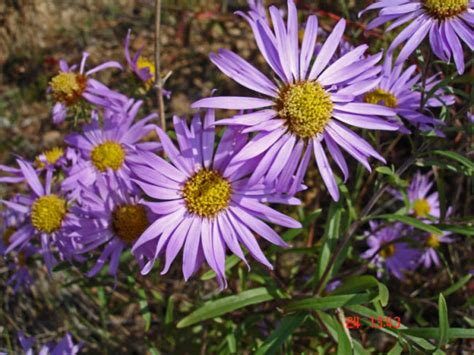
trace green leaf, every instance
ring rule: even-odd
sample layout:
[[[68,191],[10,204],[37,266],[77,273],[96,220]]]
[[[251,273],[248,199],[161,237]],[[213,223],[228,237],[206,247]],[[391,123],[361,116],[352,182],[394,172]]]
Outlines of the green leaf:
[[[332,292],[332,295],[348,294],[352,293],[353,294],[359,292],[368,290],[378,287],[378,281],[373,276],[365,275],[360,276],[353,276],[346,278],[340,286]]]
[[[305,230],[302,228],[297,228],[293,229],[290,229],[281,235],[282,239],[286,241],[287,242],[289,242],[302,233]]]
[[[211,319],[247,306],[264,302],[271,300],[274,298],[266,288],[262,287],[245,291],[239,294],[225,297],[207,302],[202,306],[181,320],[177,325],[178,328],[183,328],[195,324],[204,320]]]
[[[335,328],[337,335],[337,355],[341,355],[350,354],[352,353],[352,348],[351,341],[350,337],[348,333],[348,329],[345,328],[345,319],[341,319],[341,322],[335,322]],[[343,316],[340,318],[344,318],[343,313],[339,313]]]
[[[351,293],[355,293],[363,291],[369,291],[374,288],[377,288],[380,302],[381,302],[382,306],[386,306],[388,302],[389,297],[389,293],[387,287],[383,284],[378,281],[375,277],[368,275],[364,275],[360,276],[352,276],[347,278],[343,281],[342,285],[332,292],[332,295],[346,294]]]
[[[148,303],[146,300],[140,300],[139,303],[140,313],[143,318],[145,322],[145,331],[147,331],[150,329],[151,323],[151,314]]]
[[[442,292],[442,295],[445,296],[451,295],[468,283],[472,277],[471,273],[463,277],[455,283]]]
[[[379,173],[388,176],[388,180],[391,185],[393,186],[400,187],[404,187],[408,186],[408,182],[402,179],[397,175],[393,166],[390,168],[386,166],[380,166],[382,167],[377,167],[375,170]]]
[[[359,305],[355,305],[347,307],[350,311],[370,319],[372,318],[376,318],[380,316],[385,317],[383,310],[375,311],[365,306]],[[420,348],[425,350],[434,351],[435,347],[429,342],[422,338],[415,335],[412,336],[407,334],[403,336],[407,339],[406,340],[413,343]],[[408,330],[406,326],[400,323],[400,329],[390,328],[382,328],[379,330],[398,339],[402,331]],[[434,328],[436,331],[435,337],[438,333],[438,328]]]
[[[442,347],[446,343],[448,334],[449,324],[448,317],[448,313],[446,301],[443,295],[441,294],[440,293],[438,303],[439,325],[439,331],[438,348]]]
[[[323,275],[328,264],[333,251],[336,247],[338,238],[339,238],[341,219],[342,209],[339,203],[332,202],[329,209],[327,220],[324,233],[322,240],[323,245],[320,253],[315,275],[316,280],[314,281],[319,281],[322,276]],[[326,285],[324,281],[322,288]],[[328,280],[329,276],[325,279]]]
[[[389,355],[401,355],[403,351],[403,347],[402,346],[398,341],[393,348],[386,354]]]
[[[472,162],[467,158],[459,154],[452,151],[438,150],[436,150],[432,153],[442,156],[446,157],[459,163],[466,167],[470,173],[474,173],[474,163]]]
[[[298,313],[296,314],[288,315],[282,319],[278,328],[273,331],[270,335],[259,348],[255,355],[274,354],[291,335],[304,321],[307,315],[303,313]]]
[[[355,293],[357,294],[336,295],[317,298],[309,298],[289,303],[286,308],[287,311],[292,311],[308,309],[319,310],[326,309],[339,308],[344,306],[355,305],[359,304],[368,303],[373,300],[376,296],[372,293]]]
[[[306,215],[303,221],[302,222],[303,227],[307,227],[312,223],[321,215],[322,211],[322,209],[318,209]]]
[[[144,289],[139,289],[138,291],[139,301],[139,305],[140,313],[143,318],[145,322],[145,331],[147,331],[150,329],[152,316],[151,317],[151,313],[147,299],[146,293]]]
[[[170,324],[173,322],[174,316],[174,298],[172,294],[171,296],[169,296],[166,309],[165,318],[165,324]]]
[[[369,219],[385,219],[391,221],[396,221],[404,223],[412,226],[418,229],[423,230],[432,234],[442,235],[443,231],[437,228],[432,225],[426,224],[419,220],[415,218],[409,216],[393,214],[384,214],[386,215],[372,216],[366,218]]]
[[[428,339],[439,339],[439,328],[412,328],[408,329],[400,329],[399,331],[405,334],[421,338]],[[447,340],[462,339],[474,339],[474,329],[462,328],[449,328],[447,332]]]
[[[226,336],[226,340],[230,354],[231,352],[232,354],[237,353],[237,347],[235,335],[232,333],[231,333]]]
[[[436,227],[453,233],[470,236],[474,236],[474,227],[465,225],[454,225],[438,224],[434,226]]]

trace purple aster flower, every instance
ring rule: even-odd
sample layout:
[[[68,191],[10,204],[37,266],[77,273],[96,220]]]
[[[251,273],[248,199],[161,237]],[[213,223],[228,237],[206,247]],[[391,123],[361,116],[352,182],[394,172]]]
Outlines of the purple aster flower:
[[[94,276],[99,272],[108,260],[110,260],[109,275],[116,275],[120,257],[123,251],[129,248],[148,227],[151,221],[157,219],[155,215],[145,206],[134,189],[127,188],[122,181],[115,179],[114,175],[110,174],[106,177],[100,175],[95,184],[82,190],[82,197],[78,206],[74,211],[79,217],[77,228],[72,236],[80,247],[78,251],[81,254],[97,249],[103,246],[103,250],[95,266],[89,271],[88,276]]]
[[[473,31],[474,23],[474,1],[468,0],[380,0],[366,8],[360,15],[369,10],[380,9],[379,16],[368,24],[367,29],[372,29],[385,23],[391,21],[388,31],[410,22],[393,41],[388,51],[390,54],[401,44],[406,42],[396,61],[397,65],[403,63],[415,50],[428,34],[432,50],[437,57],[444,61],[449,62],[453,58],[459,73],[463,74],[465,67],[463,50],[461,40],[466,44],[472,52],[474,45],[474,35]]]
[[[378,268],[377,275],[380,279],[381,275],[381,270],[384,265],[391,274],[401,280],[404,278],[403,272],[415,269],[419,260],[420,254],[418,250],[411,248],[409,244],[402,242],[397,242],[397,239],[403,236],[405,226],[399,223],[386,227],[380,227],[380,223],[370,222],[371,231],[367,233],[367,242],[369,249],[361,255],[363,258],[371,260]]]
[[[52,247],[55,246],[59,251],[61,258],[71,259],[72,255],[72,250],[73,246],[65,237],[73,224],[73,216],[70,215],[69,210],[70,201],[60,193],[56,191],[56,186],[52,184],[53,170],[47,170],[44,187],[40,181],[39,176],[30,163],[18,159],[17,162],[31,191],[31,195],[27,196],[20,196],[14,201],[10,201],[0,200],[6,207],[25,215],[25,222],[9,237],[9,244],[5,252],[20,251],[34,238],[39,238],[42,248],[38,251],[42,254],[49,271],[55,266],[56,260],[52,252]]]
[[[68,144],[78,149],[82,158],[69,172],[68,176],[62,183],[62,188],[72,192],[72,196],[78,197],[83,186],[91,186],[99,177],[110,169],[121,179],[127,183],[130,176],[129,162],[132,155],[143,150],[149,151],[158,149],[160,145],[154,142],[137,143],[154,129],[155,125],[148,122],[157,117],[155,113],[149,115],[135,123],[133,122],[143,101],[139,101],[130,106],[126,116],[120,115],[119,120],[105,112],[105,119],[102,128],[99,124],[97,116],[93,117],[92,123],[84,126],[83,134],[73,134],[64,139]]]
[[[252,16],[256,16],[261,18],[262,19],[266,20],[267,19],[267,15],[263,0],[248,0],[247,2],[250,9],[250,10],[249,14]]]
[[[35,247],[30,243],[28,243],[21,248],[12,258],[13,259],[7,265],[8,270],[12,274],[7,281],[7,285],[13,285],[13,292],[16,293],[22,287],[26,289],[29,289],[33,283],[33,279],[30,273],[29,269],[27,265],[28,259],[32,257],[39,252],[39,249]]]
[[[439,219],[440,215],[439,197],[438,192],[430,192],[434,182],[430,180],[429,175],[423,175],[418,171],[413,178],[409,187],[408,188],[408,198],[410,205],[410,213],[416,217],[421,219],[425,219],[429,216]]]
[[[104,63],[85,72],[85,64],[89,54],[84,51],[78,72],[77,65],[70,66],[63,60],[60,61],[60,72],[54,77],[50,81],[48,90],[51,94],[55,102],[52,112],[53,114],[53,122],[56,124],[63,122],[66,118],[68,107],[74,106],[80,99],[84,99],[93,104],[104,106],[107,102],[104,97],[117,95],[114,92],[98,81],[89,77],[90,75],[107,68],[115,68],[122,69],[122,67],[118,62],[110,61]]]
[[[134,55],[132,59],[131,57],[129,48],[130,44],[131,29],[129,29],[126,37],[124,46],[125,50],[125,57],[128,64],[131,69],[137,76],[140,80],[144,82],[147,90],[148,90],[154,85],[156,71],[154,62],[142,56],[143,47],[141,47]]]
[[[128,64],[130,68],[140,80],[144,82],[145,89],[150,90],[155,82],[156,70],[154,61],[147,58],[142,55],[143,47],[139,48],[137,52],[134,55],[132,59],[129,48],[130,44],[131,29],[129,29],[126,37],[124,46],[125,50],[125,57]],[[171,91],[166,90],[162,89],[164,95],[168,100],[171,95]]]
[[[10,238],[18,229],[25,220],[25,214],[9,208],[6,208],[0,211],[0,219],[1,223],[0,228],[0,234],[2,237],[0,240],[0,255],[4,255],[7,248],[10,243]],[[10,201],[14,203],[21,201],[21,196],[15,195]]]
[[[450,243],[455,242],[453,238],[449,237],[450,233],[445,232],[441,235],[431,234],[427,234],[422,237],[421,242],[426,246],[420,258],[420,262],[425,268],[429,268],[433,265],[439,268],[440,264],[440,260],[438,254],[438,250],[441,244],[446,243]]]
[[[12,209],[8,208],[0,212],[0,219],[1,223],[0,230],[0,254],[4,256],[7,263],[7,267],[11,275],[7,282],[7,286],[13,284],[13,289],[15,294],[21,286],[28,288],[32,284],[33,280],[26,265],[27,259],[38,252],[38,249],[33,246],[29,243],[24,246],[15,254],[11,258],[6,256],[6,251],[10,243],[11,236],[21,227],[25,219],[25,215]],[[11,201],[16,203],[22,200],[19,196],[15,196]]]
[[[382,104],[393,109],[397,115],[403,118],[413,125],[420,128],[423,131],[429,131],[440,125],[444,125],[443,121],[434,118],[426,114],[420,110],[422,94],[415,89],[423,84],[420,82],[421,74],[414,75],[416,71],[416,66],[412,65],[403,71],[403,63],[392,69],[391,64],[391,59],[387,58],[381,74],[381,81],[377,87],[363,96],[363,102]],[[452,95],[446,94],[442,88],[434,92],[434,96],[428,99],[423,107],[425,110],[454,104],[456,98]],[[424,90],[429,91],[441,81],[436,79],[439,74],[426,79]],[[402,123],[400,129],[404,133],[410,132]],[[438,129],[436,131],[438,135],[444,135]]]
[[[52,342],[42,346],[38,354],[41,355],[73,355],[78,354],[80,349],[82,346],[82,341],[78,344],[74,344],[73,339],[70,333],[67,333],[65,337],[56,344]],[[25,355],[34,355],[33,347],[36,341],[35,337],[26,337],[23,332],[19,331],[18,334],[18,338],[23,351],[24,351]]]
[[[77,161],[77,155],[74,149],[68,148],[64,149],[60,147],[55,147],[44,151],[35,158],[34,162],[31,163],[34,167],[37,173],[39,173],[46,169],[55,169],[60,168],[67,171],[71,165],[74,165]],[[0,176],[0,182],[5,183],[18,183],[23,182],[25,178],[21,169],[4,165],[0,165],[0,172],[8,174],[5,176]]]
[[[384,158],[363,139],[351,130],[345,127],[343,123],[367,129],[397,130],[398,126],[377,116],[394,116],[394,111],[387,107],[355,101],[357,97],[377,87],[379,80],[376,76],[382,68],[374,65],[381,59],[382,53],[364,58],[368,45],[362,45],[350,51],[331,64],[330,62],[338,48],[345,28],[345,21],[341,20],[325,42],[318,55],[314,57],[318,29],[317,16],[308,17],[301,49],[298,43],[298,22],[295,4],[288,0],[288,20],[285,24],[281,14],[276,7],[269,7],[274,30],[263,20],[242,14],[250,24],[260,51],[278,79],[274,82],[239,56],[230,51],[222,49],[216,54],[211,54],[211,60],[219,69],[239,83],[265,97],[210,97],[193,103],[193,108],[206,107],[210,108],[258,110],[254,112],[219,121],[218,124],[246,126],[244,132],[259,132],[234,158],[235,162],[247,160],[265,152],[262,163],[252,176],[252,182],[263,178],[272,183],[289,163],[294,169],[286,172],[301,182],[313,151],[322,178],[334,200],[338,200],[339,192],[335,177],[324,149],[324,143],[347,180],[349,171],[340,148],[341,147],[370,170],[369,156],[385,162]],[[277,191],[293,191],[287,186],[278,183]]]
[[[175,147],[171,140],[161,129],[156,129],[170,163],[150,152],[142,152],[135,157],[136,163],[131,168],[138,178],[134,180],[143,190],[145,194],[158,201],[145,203],[153,212],[160,215],[140,237],[133,247],[134,254],[143,254],[148,261],[142,270],[142,274],[147,274],[151,269],[155,260],[163,253],[167,256],[162,274],[167,273],[173,261],[183,248],[183,273],[186,280],[199,269],[204,259],[216,273],[220,287],[224,288],[227,284],[225,276],[225,258],[227,249],[247,263],[240,244],[244,245],[255,259],[271,269],[271,265],[264,255],[255,238],[253,232],[275,245],[285,247],[286,243],[262,220],[291,228],[297,228],[301,226],[299,222],[267,206],[263,202],[299,203],[298,199],[283,197],[270,190],[260,182],[250,183],[248,176],[258,165],[260,158],[252,158],[237,164],[230,164],[231,160],[247,142],[247,135],[233,128],[226,130],[215,152],[214,110],[210,110],[206,113],[203,125],[199,115],[195,115],[189,128],[181,118],[174,117],[174,123],[179,149]]]

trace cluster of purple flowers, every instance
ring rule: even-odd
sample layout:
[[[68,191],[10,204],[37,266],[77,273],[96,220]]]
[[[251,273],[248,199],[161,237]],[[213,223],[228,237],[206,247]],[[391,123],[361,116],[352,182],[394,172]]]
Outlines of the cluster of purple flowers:
[[[123,251],[131,250],[143,274],[149,273],[157,261],[163,259],[162,274],[166,273],[182,249],[182,272],[186,280],[206,262],[213,270],[221,288],[226,287],[225,262],[227,251],[235,254],[248,265],[247,254],[269,268],[273,267],[259,246],[262,239],[283,248],[287,244],[269,224],[290,228],[301,228],[299,222],[270,207],[269,203],[292,205],[301,204],[294,195],[307,187],[302,183],[313,155],[322,180],[333,200],[340,199],[338,181],[330,164],[331,157],[347,181],[350,173],[343,150],[370,171],[370,157],[385,163],[384,157],[350,127],[410,133],[406,123],[423,131],[435,129],[441,136],[442,121],[434,118],[427,109],[454,104],[454,97],[440,88],[422,104],[423,95],[417,88],[430,91],[440,80],[436,75],[422,82],[415,65],[404,69],[404,61],[429,31],[434,54],[445,60],[453,57],[460,70],[462,49],[450,34],[454,31],[472,48],[472,1],[381,1],[369,8],[384,8],[373,26],[398,18],[397,25],[416,19],[398,37],[384,58],[383,53],[367,55],[368,45],[353,47],[343,40],[346,21],[340,20],[321,46],[318,42],[318,18],[313,14],[306,20],[301,41],[297,10],[293,0],[288,0],[286,20],[283,12],[273,6],[267,12],[260,2],[251,1],[253,10],[239,13],[250,25],[260,52],[271,70],[271,74],[264,73],[233,52],[223,49],[211,55],[211,60],[221,71],[259,96],[215,96],[198,100],[191,107],[206,110],[196,113],[188,125],[186,119],[174,116],[173,123],[177,147],[164,130],[153,123],[154,113],[138,120],[141,103],[113,90],[90,76],[106,68],[123,69],[121,64],[111,61],[85,71],[86,52],[79,66],[60,61],[60,73],[50,80],[49,93],[55,102],[52,113],[54,123],[61,123],[79,106],[89,108],[90,117],[79,132],[65,137],[66,147],[45,151],[33,161],[17,158],[17,167],[0,166],[0,182],[11,183],[27,182],[28,193],[0,202],[4,207],[1,252],[11,256],[16,270],[11,282],[30,284],[32,279],[24,265],[33,255],[41,255],[50,272],[58,260],[85,262],[97,255],[97,260],[87,276],[97,275],[108,263],[108,273],[116,276]],[[389,270],[398,277],[416,255],[406,243],[391,243],[402,233],[399,225],[388,231],[374,230],[368,241],[371,248],[366,254],[378,263],[385,261]],[[418,175],[409,193],[414,214],[419,218],[438,217],[437,197],[427,194],[431,184]],[[153,63],[141,56],[141,48],[132,58],[129,51],[130,31],[125,40],[125,57],[129,67],[148,90],[154,86],[156,73]],[[440,263],[435,249],[440,243],[450,241],[444,236],[427,236],[423,262],[425,266]],[[413,34],[413,28],[417,32],[410,38],[392,68],[393,49]],[[238,110],[234,116],[216,121],[214,109]],[[220,125],[227,126],[218,142],[215,127]]]
[[[378,268],[377,274],[380,278],[384,265],[388,272],[399,279],[404,279],[404,271],[409,271],[421,266],[427,269],[433,266],[440,267],[439,249],[442,244],[454,242],[448,231],[441,234],[421,233],[412,227],[399,223],[385,227],[380,223],[370,221],[370,230],[366,232],[369,249],[361,256],[368,260]],[[406,192],[409,214],[427,224],[440,222],[441,217],[438,192],[431,192],[433,184],[429,176],[417,172]],[[401,201],[405,200],[403,194],[397,191],[392,191],[393,195]],[[452,211],[449,207],[446,213],[447,217]]]

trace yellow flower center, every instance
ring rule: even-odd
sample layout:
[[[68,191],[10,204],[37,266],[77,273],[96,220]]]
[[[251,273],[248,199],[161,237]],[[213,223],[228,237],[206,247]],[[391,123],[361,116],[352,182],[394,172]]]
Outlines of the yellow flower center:
[[[115,171],[121,168],[124,162],[125,158],[125,151],[122,146],[118,143],[113,141],[107,141],[99,145],[94,148],[91,153],[91,159],[95,167],[101,172],[105,172],[109,168]]]
[[[54,165],[59,159],[63,157],[64,153],[64,149],[57,147],[51,149],[44,152],[43,152],[42,156],[44,156],[48,165]],[[45,167],[45,163],[40,159],[41,155],[36,157],[35,161],[36,165],[40,168],[44,168]]]
[[[61,72],[50,80],[50,89],[51,87],[53,97],[55,101],[63,103],[69,106],[73,105],[79,100],[86,88],[87,82],[87,77],[84,75],[71,72]]]
[[[154,82],[155,78],[156,72],[155,64],[151,61],[141,56],[140,56],[137,61],[136,65],[139,70],[147,68],[148,69],[150,74],[151,74],[151,78],[146,81],[145,84],[146,89],[149,90],[152,86]]]
[[[396,97],[392,94],[391,93],[379,88],[376,88],[376,89],[364,95],[364,102],[374,104],[382,104],[387,107],[394,108],[396,108],[398,103]]]
[[[424,6],[428,13],[434,17],[441,20],[455,16],[467,10],[469,4],[469,0],[424,0]]]
[[[439,237],[435,234],[430,234],[430,235],[425,242],[428,247],[432,248],[436,248],[440,246],[440,242]]]
[[[136,205],[130,204],[117,207],[112,214],[112,227],[117,236],[123,241],[127,243],[131,243],[138,239],[148,227],[150,223],[149,222],[145,208],[143,205]]]
[[[330,96],[318,82],[305,81],[295,84],[289,85],[281,91],[278,99],[276,105],[277,110],[281,118],[285,119],[289,131],[302,138],[311,138],[320,133],[322,133],[326,125],[331,118],[333,109],[333,104]]]
[[[200,216],[209,218],[214,216],[222,210],[228,207],[231,198],[232,190],[230,182],[223,177],[218,171],[202,169],[186,181],[182,190],[188,211]]]
[[[31,219],[31,223],[37,230],[48,233],[51,233],[58,230],[61,226],[67,211],[67,205],[64,199],[53,194],[51,195],[41,196],[32,204]]]
[[[2,238],[4,246],[8,246],[10,243],[10,237],[16,232],[16,228],[14,227],[8,227],[4,232]]]
[[[390,257],[394,255],[396,249],[394,244],[388,244],[388,245],[384,247],[380,250],[379,255],[385,259]]]
[[[414,213],[416,217],[420,217],[423,218],[428,216],[430,212],[431,209],[429,203],[426,199],[418,199],[414,201],[413,207]]]

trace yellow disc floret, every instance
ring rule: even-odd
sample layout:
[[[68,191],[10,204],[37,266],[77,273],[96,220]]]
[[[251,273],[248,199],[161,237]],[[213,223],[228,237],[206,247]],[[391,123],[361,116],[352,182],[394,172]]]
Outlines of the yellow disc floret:
[[[147,69],[148,69],[149,72],[151,76],[145,83],[145,86],[148,91],[152,86],[154,82],[155,78],[156,72],[155,64],[151,61],[141,56],[140,56],[137,61],[136,65],[137,65],[138,70]]]
[[[430,234],[428,238],[426,240],[426,245],[431,248],[437,248],[441,245],[440,244],[439,236],[435,234]]]
[[[56,231],[61,228],[62,223],[65,217],[67,210],[67,205],[65,200],[57,195],[51,194],[52,195],[41,196],[32,204],[31,221],[33,227],[42,232],[51,233]]]
[[[144,206],[139,204],[129,204],[116,207],[112,214],[112,227],[116,235],[123,241],[127,243],[132,243],[148,228],[149,222],[146,211]]]
[[[334,106],[330,96],[318,82],[305,81],[295,84],[289,85],[281,91],[276,104],[279,117],[285,119],[289,131],[301,138],[311,138],[324,131],[324,128],[331,118]]]
[[[109,168],[115,171],[121,168],[124,162],[125,158],[125,151],[122,146],[118,143],[113,141],[107,141],[99,145],[94,148],[91,153],[91,159],[95,167],[101,172],[105,172]]]
[[[50,80],[50,89],[51,87],[53,97],[55,101],[63,103],[69,106],[73,105],[79,100],[86,88],[87,84],[87,78],[85,75],[72,72],[61,72]]]
[[[424,6],[427,12],[432,16],[437,19],[441,20],[455,16],[467,10],[469,4],[469,0],[424,0]]]
[[[378,88],[364,95],[364,102],[374,104],[382,104],[387,107],[394,108],[396,108],[398,104],[396,96],[395,96],[389,92],[379,88]]]
[[[42,155],[36,157],[35,162],[38,167],[43,168],[44,168],[46,164],[45,165],[44,159],[48,165],[52,165],[56,164],[57,161],[64,156],[64,151],[62,148],[56,147],[51,149],[50,150],[44,151]]]
[[[186,203],[187,210],[191,213],[204,217],[210,218],[214,216],[222,210],[228,207],[232,193],[232,188],[230,182],[223,177],[218,171],[202,169],[186,181],[182,190],[182,193]]]
[[[430,212],[431,208],[429,202],[425,199],[418,199],[414,201],[413,206],[414,213],[416,217],[418,217],[423,218],[428,216]]]
[[[379,255],[385,259],[386,259],[394,255],[396,250],[395,245],[393,244],[389,244],[385,246],[380,250]]]

